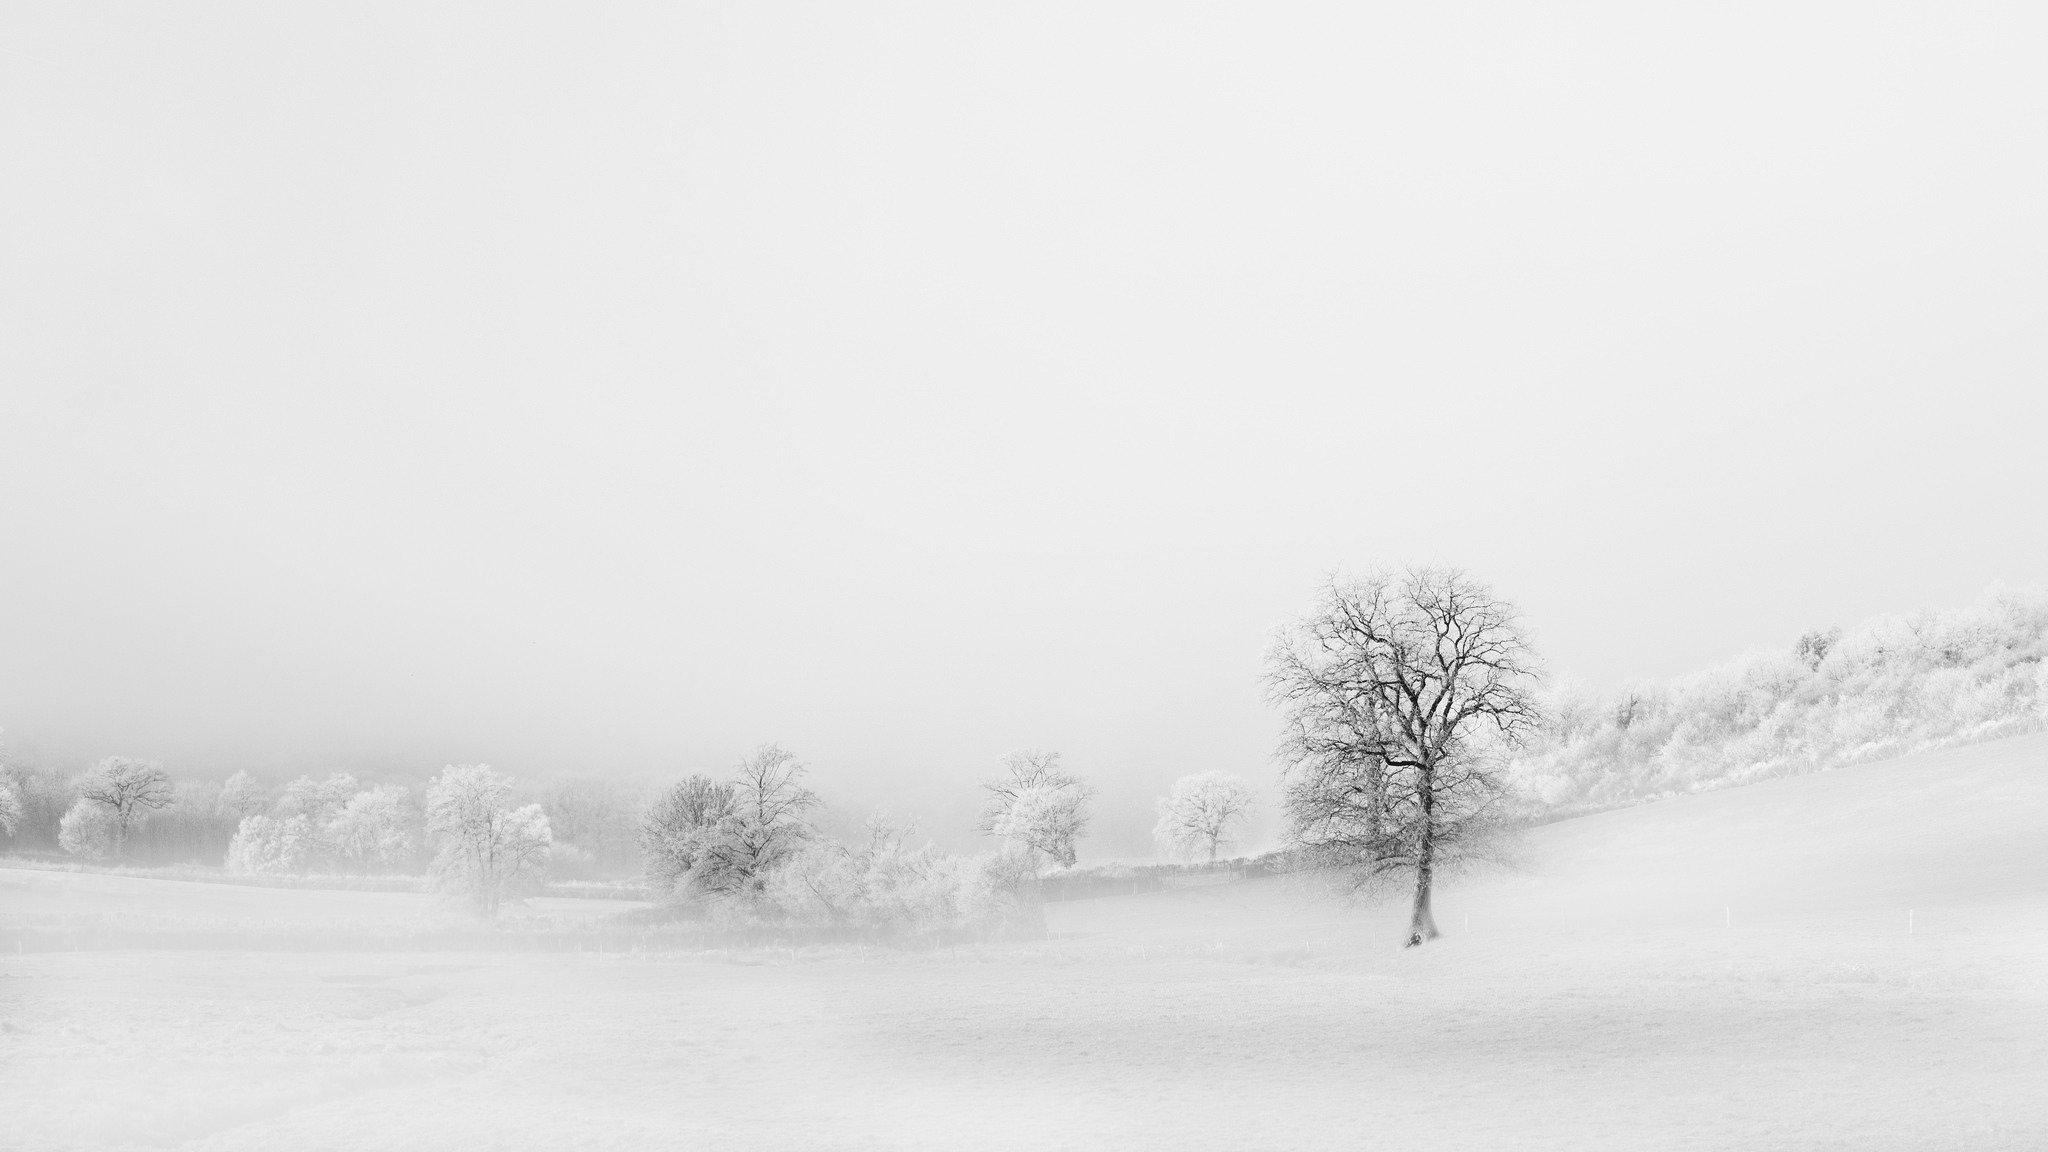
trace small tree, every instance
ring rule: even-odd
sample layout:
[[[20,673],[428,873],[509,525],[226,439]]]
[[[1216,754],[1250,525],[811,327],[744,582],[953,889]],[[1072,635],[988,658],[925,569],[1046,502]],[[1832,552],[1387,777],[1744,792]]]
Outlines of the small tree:
[[[976,830],[1004,840],[1038,868],[1047,860],[1062,867],[1071,867],[1077,859],[1076,841],[1083,835],[1090,818],[1088,804],[1094,789],[1059,767],[1059,752],[1025,751],[1004,757],[1005,775],[982,785],[991,797]]]
[[[223,785],[219,798],[220,809],[239,820],[262,812],[268,805],[264,790],[246,770],[235,772]]]
[[[0,832],[12,839],[19,825],[24,812],[20,788],[10,774],[0,774]]]
[[[442,891],[461,896],[486,916],[495,916],[504,898],[536,880],[548,856],[551,838],[547,817],[537,803],[508,809],[511,781],[484,765],[449,765],[428,787],[425,826],[440,842],[433,869],[435,880]]]
[[[736,789],[732,784],[715,782],[698,774],[681,781],[660,795],[645,815],[639,837],[649,884],[665,897],[685,899],[695,895],[727,890],[734,886],[727,875],[715,874],[720,856],[712,850],[730,830],[728,824],[735,817]]]
[[[1256,797],[1252,788],[1242,778],[1221,770],[1180,777],[1169,795],[1158,800],[1159,819],[1154,830],[1155,840],[1167,856],[1186,860],[1205,852],[1208,861],[1216,861],[1220,848],[1229,842],[1233,826],[1241,826],[1253,809]]]
[[[1272,698],[1288,716],[1287,815],[1295,842],[1367,884],[1406,874],[1415,881],[1407,944],[1412,947],[1438,935],[1431,908],[1431,886],[1440,869],[1484,845],[1506,787],[1494,768],[1498,750],[1518,744],[1537,723],[1535,660],[1511,606],[1461,571],[1423,568],[1401,575],[1330,581],[1314,613],[1281,634],[1269,656],[1267,682]]]
[[[304,815],[315,828],[325,828],[359,790],[358,782],[350,773],[332,773],[324,780],[316,780],[309,775],[303,775],[286,786],[277,804],[277,814],[281,816]]]
[[[74,781],[52,769],[15,762],[0,765],[0,779],[8,780],[23,811],[10,841],[14,847],[56,851],[62,848],[59,838],[62,818],[78,799]]]
[[[23,807],[18,787],[12,778],[0,774],[0,831],[11,838],[19,826],[23,813]]]
[[[110,809],[80,796],[60,819],[58,844],[67,853],[87,859],[103,859],[109,854],[113,841],[113,818]]]
[[[103,759],[77,789],[80,797],[105,809],[108,817],[108,853],[118,859],[123,855],[127,837],[134,827],[151,812],[162,810],[173,802],[174,792],[169,775],[157,763],[116,756]]]

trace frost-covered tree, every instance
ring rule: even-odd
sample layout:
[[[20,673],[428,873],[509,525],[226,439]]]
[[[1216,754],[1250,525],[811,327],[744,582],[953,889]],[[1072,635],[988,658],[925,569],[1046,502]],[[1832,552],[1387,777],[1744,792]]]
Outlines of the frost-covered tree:
[[[816,836],[807,815],[820,801],[801,781],[807,770],[790,752],[768,743],[743,758],[730,782],[716,782],[698,775],[678,783],[660,797],[645,816],[640,836],[649,882],[668,898],[686,902],[706,898],[754,898],[761,893],[767,873],[797,853]]]
[[[1250,785],[1237,775],[1218,770],[1184,776],[1177,781],[1169,795],[1157,800],[1158,821],[1153,834],[1163,853],[1171,858],[1192,859],[1204,853],[1210,862],[1216,860],[1222,847],[1231,842],[1232,829],[1242,826],[1254,808],[1256,795]]]
[[[413,854],[417,847],[416,816],[409,799],[409,790],[401,786],[386,785],[360,791],[343,804],[328,823],[325,839],[345,862],[360,867],[385,867],[402,862]]]
[[[0,832],[11,838],[19,827],[24,811],[20,787],[10,774],[0,773]]]
[[[1009,754],[1003,760],[1004,774],[981,785],[990,797],[976,830],[1001,839],[1037,866],[1046,861],[1069,868],[1077,861],[1077,840],[1084,834],[1090,818],[1089,803],[1094,790],[1072,774],[1060,768],[1058,752],[1028,751]]]
[[[150,813],[169,807],[175,798],[171,779],[161,766],[153,762],[115,756],[103,759],[77,787],[81,798],[104,809],[108,818],[108,854],[116,858],[122,857],[129,832]]]
[[[277,816],[305,815],[314,828],[325,828],[360,789],[358,782],[350,773],[333,773],[323,780],[316,780],[309,775],[303,775],[287,785],[277,804]]]
[[[1398,576],[1384,574],[1329,582],[1312,614],[1282,632],[1268,656],[1267,689],[1288,720],[1286,805],[1291,837],[1314,856],[1348,871],[1363,885],[1412,876],[1413,898],[1407,944],[1414,947],[1438,935],[1430,906],[1436,873],[1484,844],[1496,825],[1507,789],[1498,768],[1500,751],[1517,745],[1538,721],[1536,662],[1511,605],[1457,569],[1415,569]]]
[[[109,808],[80,796],[60,819],[58,843],[65,852],[88,859],[102,859],[110,854],[114,842],[113,815]]]
[[[815,831],[807,814],[820,803],[816,795],[800,783],[808,769],[787,751],[772,743],[760,747],[739,762],[733,782],[733,812],[726,822],[727,831],[711,850],[718,870],[731,877],[738,889],[758,891],[764,874],[811,839]]]
[[[273,817],[259,814],[243,818],[226,852],[225,865],[229,871],[248,873],[292,873],[305,871],[320,850],[319,836],[306,816]]]
[[[504,899],[538,880],[552,842],[547,816],[537,803],[510,809],[511,781],[485,765],[449,765],[427,788],[426,827],[439,843],[433,869],[438,888],[461,897],[485,915],[495,915]]]
[[[20,791],[14,780],[8,776],[0,775],[0,831],[12,838],[19,826],[23,813],[23,807]]]
[[[221,810],[239,819],[260,813],[269,805],[264,788],[245,770],[235,772],[224,782],[219,798]]]
[[[697,774],[678,783],[660,795],[643,818],[640,840],[648,883],[665,897],[683,900],[736,888],[739,878],[725,873],[720,866],[724,857],[712,850],[729,834],[736,814],[736,789],[732,784],[716,782]]]

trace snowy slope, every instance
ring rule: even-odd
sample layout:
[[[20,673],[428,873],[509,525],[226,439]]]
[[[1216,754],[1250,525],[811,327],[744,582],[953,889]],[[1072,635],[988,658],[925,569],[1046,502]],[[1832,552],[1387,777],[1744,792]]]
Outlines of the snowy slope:
[[[1470,885],[1474,898],[1575,902],[1622,917],[1672,918],[1723,905],[1757,915],[1910,908],[1932,911],[2004,901],[2039,902],[2048,897],[2048,734],[2037,734],[1686,797],[1575,819],[1537,829],[1527,839],[1524,877]]]
[[[1531,831],[1521,867],[1449,882],[1438,905],[1446,937],[1422,949],[1399,949],[1401,908],[1333,902],[1299,880],[1273,880],[1052,906],[1048,941],[918,954],[846,948],[672,955],[138,951],[0,954],[0,1094],[11,1148],[36,1149],[506,1148],[936,1149],[1431,1150],[2033,1150],[2048,1141],[2048,884],[2044,881],[2048,739],[2031,737],[1601,814]],[[304,915],[255,890],[50,873],[49,887],[0,889],[48,914],[53,904],[222,917]],[[349,893],[317,907],[367,923],[416,914],[404,895]]]

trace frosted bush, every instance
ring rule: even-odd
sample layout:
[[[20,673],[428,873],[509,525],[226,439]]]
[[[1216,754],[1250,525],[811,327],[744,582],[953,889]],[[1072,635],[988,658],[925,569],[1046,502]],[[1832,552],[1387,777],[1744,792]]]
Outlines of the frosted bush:
[[[1029,916],[1021,895],[1036,875],[1037,865],[1025,852],[1009,851],[978,857],[958,857],[925,845],[911,847],[909,829],[878,820],[869,822],[867,841],[857,849],[813,840],[767,874],[756,911],[791,924],[852,929],[884,937],[903,938],[962,931],[995,933]]]

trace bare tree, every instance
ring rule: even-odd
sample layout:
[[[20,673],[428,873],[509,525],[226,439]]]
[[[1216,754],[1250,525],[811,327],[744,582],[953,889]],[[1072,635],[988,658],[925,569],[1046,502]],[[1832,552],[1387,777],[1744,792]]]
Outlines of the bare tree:
[[[1083,835],[1090,818],[1088,804],[1094,790],[1072,774],[1060,769],[1058,752],[1027,751],[1009,754],[1003,761],[1006,775],[982,784],[991,797],[976,830],[1001,838],[1023,850],[1035,864],[1041,857],[1070,868],[1077,858],[1076,841]]]
[[[1484,845],[1507,788],[1492,768],[1499,748],[1519,743],[1537,723],[1535,659],[1511,605],[1459,570],[1430,568],[1330,582],[1312,614],[1281,633],[1268,658],[1267,690],[1288,719],[1289,733],[1284,748],[1290,835],[1314,856],[1349,871],[1361,885],[1412,875],[1415,889],[1406,945],[1416,946],[1438,935],[1431,908],[1432,883],[1440,870]]]
[[[261,813],[268,805],[264,788],[245,770],[240,770],[226,780],[222,788],[219,799],[221,809],[239,820]]]
[[[713,844],[710,863],[727,878],[729,890],[759,891],[766,872],[790,856],[815,834],[806,814],[820,803],[817,796],[799,783],[808,770],[793,754],[773,744],[764,744],[742,759],[735,774],[731,815],[724,823],[725,833]]]
[[[161,766],[153,762],[115,756],[103,759],[78,787],[78,796],[105,809],[109,818],[108,829],[110,855],[117,859],[122,856],[129,832],[150,813],[169,807],[175,798],[170,778]]]
[[[1180,777],[1169,795],[1158,800],[1159,819],[1154,830],[1155,839],[1170,857],[1189,858],[1205,851],[1207,860],[1215,862],[1222,846],[1229,842],[1233,825],[1242,825],[1254,807],[1255,792],[1241,777],[1222,771],[1213,771]]]

